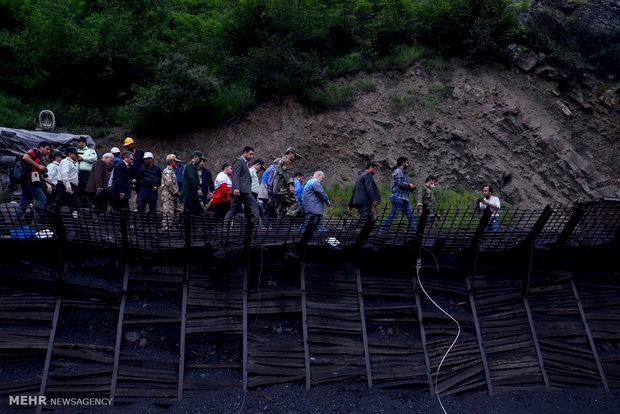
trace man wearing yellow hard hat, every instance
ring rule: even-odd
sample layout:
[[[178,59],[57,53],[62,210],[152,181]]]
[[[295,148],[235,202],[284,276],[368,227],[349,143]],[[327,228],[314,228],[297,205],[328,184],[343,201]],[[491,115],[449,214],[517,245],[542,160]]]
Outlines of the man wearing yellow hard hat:
[[[131,180],[135,180],[139,171],[143,164],[144,155],[144,151],[136,148],[136,143],[132,137],[126,137],[123,143],[124,149],[132,153],[134,160],[129,172]],[[140,188],[137,185],[135,189],[137,195],[139,192]]]

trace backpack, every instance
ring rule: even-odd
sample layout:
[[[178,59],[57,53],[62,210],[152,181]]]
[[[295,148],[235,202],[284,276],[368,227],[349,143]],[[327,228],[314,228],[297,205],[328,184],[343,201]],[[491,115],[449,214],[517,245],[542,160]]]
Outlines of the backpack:
[[[13,163],[10,167],[8,173],[11,184],[17,184],[22,182],[26,177],[28,173],[28,168],[26,164],[20,157],[16,157],[15,161]]]

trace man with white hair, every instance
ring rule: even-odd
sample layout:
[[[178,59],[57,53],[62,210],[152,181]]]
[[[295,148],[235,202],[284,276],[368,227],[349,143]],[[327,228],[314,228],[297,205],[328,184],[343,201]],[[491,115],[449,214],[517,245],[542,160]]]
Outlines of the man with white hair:
[[[88,182],[86,186],[85,191],[93,205],[95,210],[99,212],[106,212],[108,204],[110,200],[110,194],[107,188],[114,158],[113,154],[110,152],[103,155],[101,159],[95,162],[92,167]]]
[[[330,200],[323,187],[322,182],[325,178],[325,174],[321,171],[316,171],[313,175],[312,179],[308,180],[303,189],[302,206],[305,212],[306,219],[301,229],[303,231],[312,218],[315,220],[319,231],[324,231],[324,228],[320,225],[325,207],[330,206]]]

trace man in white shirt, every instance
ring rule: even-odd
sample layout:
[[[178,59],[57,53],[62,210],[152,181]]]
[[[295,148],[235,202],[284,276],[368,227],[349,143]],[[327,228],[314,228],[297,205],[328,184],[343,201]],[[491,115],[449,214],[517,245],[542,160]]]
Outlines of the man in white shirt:
[[[53,154],[54,158],[52,162],[47,165],[47,177],[45,178],[47,190],[48,205],[52,205],[55,200],[56,193],[55,189],[60,175],[59,169],[59,165],[63,158],[64,158],[64,154],[59,150],[55,150]]]
[[[481,211],[489,207],[492,212],[491,218],[488,225],[487,230],[493,232],[497,232],[499,229],[499,210],[501,206],[499,197],[493,196],[493,188],[489,185],[485,185],[482,189],[483,198],[478,199],[478,207]]]
[[[56,204],[59,206],[67,206],[71,208],[76,208],[78,205],[77,194],[78,181],[79,183],[78,175],[79,171],[78,162],[78,150],[74,147],[69,147],[66,152],[67,156],[60,163],[58,168],[59,172],[59,176],[56,188],[57,192],[56,197]]]

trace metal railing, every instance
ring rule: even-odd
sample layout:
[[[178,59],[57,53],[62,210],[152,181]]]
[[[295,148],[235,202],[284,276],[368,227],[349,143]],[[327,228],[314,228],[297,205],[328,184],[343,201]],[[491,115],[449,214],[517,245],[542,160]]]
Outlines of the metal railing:
[[[56,239],[80,245],[102,247],[111,246],[142,250],[213,246],[235,247],[242,246],[247,228],[251,229],[250,246],[292,245],[300,242],[304,231],[304,218],[277,218],[264,219],[248,228],[246,218],[239,216],[229,223],[211,216],[174,217],[169,228],[164,228],[162,213],[146,214],[130,211],[104,213],[89,209],[57,209],[38,212],[31,208],[20,217],[15,214],[15,204],[0,205],[0,238],[13,240],[24,239]],[[487,227],[479,241],[481,251],[503,251],[517,248],[527,240],[537,247],[554,245],[575,246],[592,246],[618,241],[620,224],[620,202],[616,200],[602,200],[588,203],[548,206],[545,215],[542,209],[500,209],[497,228]],[[365,242],[378,246],[408,245],[419,236],[423,247],[446,253],[457,253],[469,248],[482,216],[482,211],[474,208],[461,208],[451,206],[440,211],[438,216],[430,215],[422,233],[416,236],[417,216],[413,225],[400,213],[388,228],[383,224],[388,214],[388,208],[376,213],[374,223]],[[324,218],[307,239],[309,245],[336,244],[353,247],[359,241],[364,224],[360,218],[346,216],[337,218]],[[528,239],[535,225],[539,226],[532,241]]]

